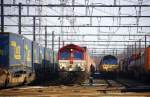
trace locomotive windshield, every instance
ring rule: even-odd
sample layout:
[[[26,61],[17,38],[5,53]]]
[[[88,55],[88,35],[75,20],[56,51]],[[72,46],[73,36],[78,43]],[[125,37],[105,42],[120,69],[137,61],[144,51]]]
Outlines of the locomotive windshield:
[[[115,59],[106,59],[108,60],[103,60],[103,64],[117,64],[117,60]]]
[[[83,53],[78,51],[75,51],[74,54],[74,59],[77,60],[83,60]]]
[[[68,60],[70,57],[70,52],[66,51],[62,52],[61,53],[61,59],[64,60]]]
[[[105,56],[103,59],[102,63],[105,64],[117,64],[117,58],[113,56],[108,55],[110,56]]]

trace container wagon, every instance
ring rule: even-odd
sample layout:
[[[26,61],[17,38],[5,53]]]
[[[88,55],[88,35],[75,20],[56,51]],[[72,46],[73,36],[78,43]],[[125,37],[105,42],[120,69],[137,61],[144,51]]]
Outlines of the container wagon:
[[[131,58],[125,58],[127,59],[123,61],[122,64],[121,72],[122,72],[127,75],[129,76],[129,75],[135,78],[137,78],[143,80],[150,80],[149,75],[150,77],[150,47],[146,47],[145,50],[140,51],[142,52],[136,52],[136,54],[133,54],[129,57]]]
[[[31,62],[32,56],[31,50],[32,44],[32,42],[27,39],[26,38],[16,34],[10,33],[0,33],[0,86],[6,86],[22,84],[27,83],[33,80],[34,78],[34,71],[32,69],[32,60]]]

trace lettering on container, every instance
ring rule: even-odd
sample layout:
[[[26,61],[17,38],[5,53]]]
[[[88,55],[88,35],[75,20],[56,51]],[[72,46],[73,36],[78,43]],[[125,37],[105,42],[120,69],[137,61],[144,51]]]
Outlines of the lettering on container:
[[[25,45],[26,58],[26,61],[29,62],[31,61],[31,52],[28,46],[29,45]]]
[[[3,51],[0,47],[0,56],[3,56]]]
[[[11,46],[14,47],[14,57],[16,60],[20,60],[21,58],[21,54],[20,47],[21,46],[17,45],[16,41],[11,41]]]
[[[49,53],[47,51],[46,56],[47,61],[49,57],[48,55]]]
[[[42,50],[40,50],[40,58],[43,59],[44,57]]]
[[[38,62],[37,56],[38,58],[36,51],[36,49],[34,49],[34,59],[35,63],[39,63]]]

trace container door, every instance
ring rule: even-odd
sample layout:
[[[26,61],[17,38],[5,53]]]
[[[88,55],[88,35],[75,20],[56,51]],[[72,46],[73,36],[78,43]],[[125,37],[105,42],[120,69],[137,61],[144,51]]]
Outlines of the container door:
[[[0,68],[8,68],[9,64],[9,34],[0,34]]]
[[[23,42],[23,38],[21,36],[14,34],[9,34],[9,44],[10,42],[9,46],[10,44],[9,49],[9,53],[10,67],[13,71],[19,70],[23,69],[24,63],[23,64],[24,58],[24,54],[23,50],[24,52],[23,46],[24,48]]]

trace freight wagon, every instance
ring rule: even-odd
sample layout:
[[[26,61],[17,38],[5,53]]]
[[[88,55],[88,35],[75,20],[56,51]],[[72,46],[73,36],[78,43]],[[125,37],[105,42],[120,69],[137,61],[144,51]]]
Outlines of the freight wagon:
[[[32,61],[33,70],[38,70],[38,69],[40,66],[40,47],[38,43],[34,42],[32,42],[32,53],[33,51],[32,58],[33,58]]]
[[[128,58],[123,58],[125,59],[120,62],[121,63],[121,67],[120,71],[128,76],[130,75],[130,78],[132,75],[132,77],[140,79],[145,80],[149,79],[150,81],[149,75],[150,77],[150,47],[146,47],[145,50],[141,50],[141,52],[137,52],[134,54],[130,54],[132,55]]]
[[[0,33],[0,86],[6,85],[4,86],[11,85],[15,85],[20,84],[27,83],[33,80],[34,78],[34,72],[32,68],[32,49],[32,41],[29,40],[24,37],[21,36],[16,34],[10,33]]]
[[[48,79],[52,71],[53,73],[55,68],[54,67],[51,60],[52,60],[52,51],[51,49],[40,46],[39,44],[26,38],[21,35],[16,34],[12,33],[8,33],[4,32],[6,33],[0,33],[0,87],[3,86],[8,87],[6,86],[10,86],[22,84],[26,84],[31,82],[35,79],[44,80],[45,78]],[[57,65],[56,63],[55,65]]]

